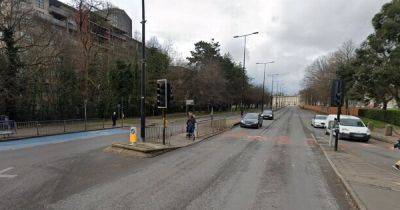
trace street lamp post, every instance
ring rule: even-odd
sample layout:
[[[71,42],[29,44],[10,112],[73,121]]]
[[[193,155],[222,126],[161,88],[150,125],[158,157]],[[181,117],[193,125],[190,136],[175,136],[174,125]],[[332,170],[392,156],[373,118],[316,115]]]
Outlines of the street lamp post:
[[[266,76],[271,77],[271,88],[272,86],[271,91],[271,100],[270,104],[272,110],[273,108],[273,103],[274,95],[273,97],[274,91],[274,77],[280,75],[278,74],[269,74]]]
[[[266,69],[268,64],[273,63],[275,62],[273,61],[269,61],[271,62],[259,63],[255,63],[259,65],[264,65],[263,83],[262,88],[262,93],[261,108],[261,114],[264,110],[264,103],[265,87],[265,83]]]
[[[239,38],[243,37],[244,39],[244,49],[243,66],[243,72],[242,85],[241,102],[241,116],[243,116],[244,108],[244,100],[245,78],[245,71],[246,53],[246,49],[247,37],[253,35],[260,33],[258,32],[253,32],[253,33],[241,35],[234,36],[233,38]]]

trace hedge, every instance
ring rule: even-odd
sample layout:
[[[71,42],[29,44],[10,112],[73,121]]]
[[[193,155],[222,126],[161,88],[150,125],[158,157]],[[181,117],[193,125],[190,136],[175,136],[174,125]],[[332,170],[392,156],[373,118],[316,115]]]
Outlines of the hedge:
[[[398,110],[388,110],[368,109],[360,109],[359,111],[359,115],[362,117],[364,117],[375,120],[385,122],[389,124],[400,126],[400,111]]]

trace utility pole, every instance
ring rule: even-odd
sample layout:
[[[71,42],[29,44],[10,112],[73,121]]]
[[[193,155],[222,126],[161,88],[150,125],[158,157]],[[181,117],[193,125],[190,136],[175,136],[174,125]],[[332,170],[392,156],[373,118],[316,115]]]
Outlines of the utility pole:
[[[277,98],[276,103],[276,107],[279,108],[279,103],[281,99],[280,94],[280,85],[281,84],[277,83],[276,92],[276,96]]]
[[[146,97],[145,86],[145,78],[146,72],[145,74],[146,68],[146,61],[145,36],[145,25],[146,21],[145,16],[145,0],[142,0],[142,23],[141,21],[142,27],[142,57],[141,76],[141,96],[140,100],[141,124],[141,132],[140,132],[143,143],[145,140],[145,134],[146,116],[145,111],[146,113],[145,106]]]
[[[267,65],[271,64],[269,63],[274,63],[274,61],[269,61],[271,62],[259,63],[255,63],[259,65],[264,65],[263,81],[262,89],[262,93],[261,108],[261,114],[264,110],[264,103],[265,87],[265,81],[266,71]]]
[[[272,86],[271,91],[271,100],[270,104],[272,110],[273,108],[273,103],[274,95],[273,97],[274,93],[274,77],[280,75],[278,74],[269,74],[266,76],[271,77],[271,88]]]
[[[242,82],[241,105],[241,115],[243,118],[244,108],[244,98],[245,80],[245,70],[246,54],[246,50],[247,36],[258,34],[260,32],[252,32],[254,33],[246,34],[232,37],[235,38],[239,38],[244,37],[244,52],[243,63]]]

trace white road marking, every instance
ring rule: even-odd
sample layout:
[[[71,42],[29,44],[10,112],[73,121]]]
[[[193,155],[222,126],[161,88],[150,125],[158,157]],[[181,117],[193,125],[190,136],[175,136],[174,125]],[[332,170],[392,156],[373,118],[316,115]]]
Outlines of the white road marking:
[[[0,178],[14,178],[18,175],[16,175],[2,174],[10,170],[14,169],[14,167],[10,167],[5,169],[4,169],[0,171]]]

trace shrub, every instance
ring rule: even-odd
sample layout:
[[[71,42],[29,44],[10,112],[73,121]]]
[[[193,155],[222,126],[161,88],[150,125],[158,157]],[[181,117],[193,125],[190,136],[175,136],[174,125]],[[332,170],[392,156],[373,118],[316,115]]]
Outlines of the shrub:
[[[388,123],[394,125],[400,126],[400,111],[398,110],[388,110],[368,109],[361,109],[359,113],[360,116],[363,117],[371,119]]]

